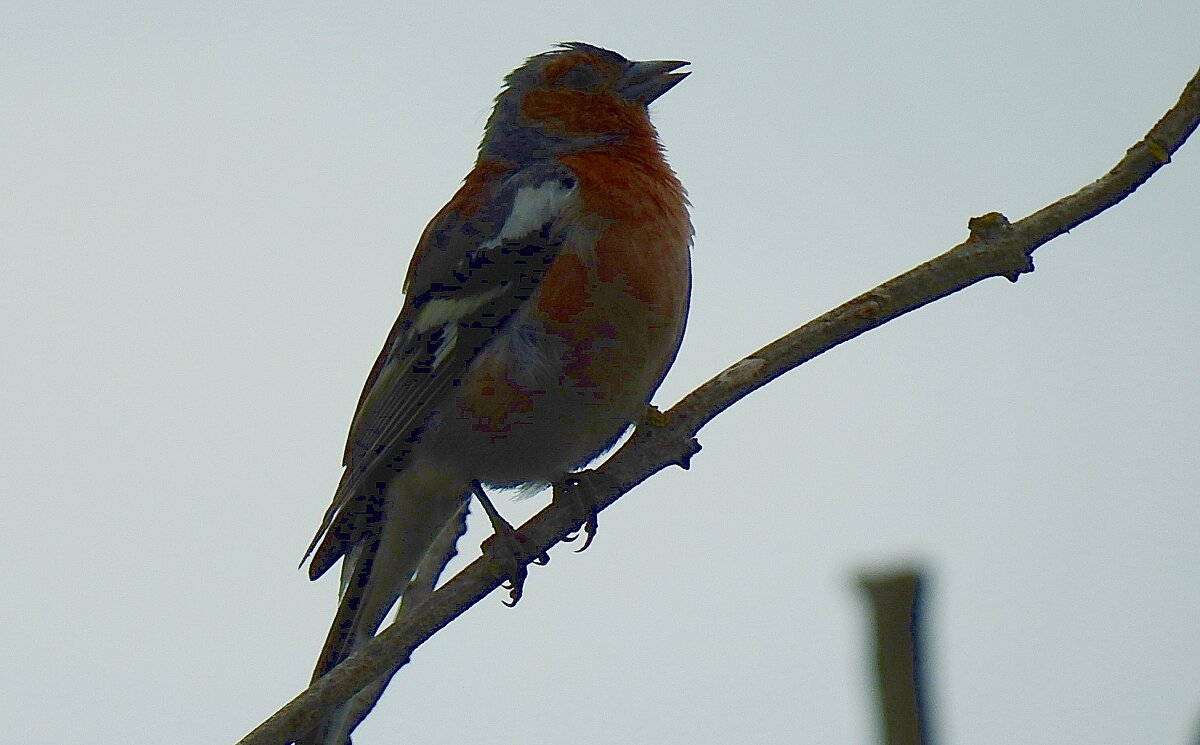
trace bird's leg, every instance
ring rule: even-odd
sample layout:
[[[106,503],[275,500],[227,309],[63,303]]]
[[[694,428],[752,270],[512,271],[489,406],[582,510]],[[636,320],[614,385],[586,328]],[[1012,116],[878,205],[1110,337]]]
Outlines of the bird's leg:
[[[528,538],[510,524],[495,507],[478,480],[473,480],[471,490],[479,500],[494,529],[494,535],[483,542],[481,549],[489,558],[503,569],[508,579],[507,585],[511,602],[505,601],[505,605],[514,606],[520,599],[527,574],[526,565],[531,561],[540,565],[548,564],[549,556],[544,552],[534,554],[527,548]]]

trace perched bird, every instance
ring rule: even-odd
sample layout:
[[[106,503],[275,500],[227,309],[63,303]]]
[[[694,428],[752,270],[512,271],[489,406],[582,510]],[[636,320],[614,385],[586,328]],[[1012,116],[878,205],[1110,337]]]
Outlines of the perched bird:
[[[686,77],[681,61],[631,61],[614,52],[584,43],[567,43],[531,58],[509,75],[488,119],[474,169],[421,235],[404,284],[405,302],[367,379],[349,433],[342,479],[311,547],[310,575],[314,580],[342,559],[340,604],[313,677],[320,678],[374,634],[420,569],[430,587],[459,535],[469,499],[485,488],[549,484],[610,449],[629,427],[639,423],[679,348],[689,304],[691,227],[684,190],[667,163],[646,107]],[[303,742],[342,745],[381,692],[385,681],[334,713]]]

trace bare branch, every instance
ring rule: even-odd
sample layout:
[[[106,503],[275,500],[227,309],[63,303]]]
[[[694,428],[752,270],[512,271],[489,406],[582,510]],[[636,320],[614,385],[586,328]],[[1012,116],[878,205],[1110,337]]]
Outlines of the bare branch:
[[[1099,180],[1013,224],[996,212],[969,221],[969,239],[941,255],[841,305],[734,364],[644,426],[598,470],[590,474],[591,483],[602,487],[597,508],[603,509],[638,484],[672,464],[687,467],[688,459],[699,449],[692,438],[710,420],[748,394],[816,356],[871,329],[992,276],[1014,280],[1033,269],[1031,254],[1039,247],[1121,201],[1164,165],[1200,123],[1200,70],[1186,86],[1177,104]],[[485,556],[472,563],[422,603],[318,681],[240,741],[239,745],[276,745],[305,732],[315,724],[320,713],[334,707],[375,680],[404,666],[414,649],[502,583],[502,570]],[[549,549],[579,529],[579,511],[562,502],[557,487],[555,501],[520,528],[534,556]]]

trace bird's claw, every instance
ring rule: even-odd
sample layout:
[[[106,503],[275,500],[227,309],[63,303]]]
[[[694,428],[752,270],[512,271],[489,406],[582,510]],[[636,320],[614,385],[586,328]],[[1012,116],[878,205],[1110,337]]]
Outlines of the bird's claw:
[[[502,601],[511,608],[519,601],[523,593],[523,586],[528,574],[527,563],[546,565],[550,560],[547,552],[533,553],[528,548],[529,538],[508,524],[497,527],[496,533],[483,542],[481,549],[488,558],[502,570],[506,578],[502,586],[509,591],[509,601]]]
[[[563,481],[560,488],[555,490],[555,498],[572,510],[576,518],[581,524],[579,531],[564,537],[564,542],[573,542],[581,533],[585,535],[585,541],[575,553],[583,552],[591,545],[598,528],[598,513],[600,497],[600,491],[597,485],[595,472],[586,472],[572,475]]]

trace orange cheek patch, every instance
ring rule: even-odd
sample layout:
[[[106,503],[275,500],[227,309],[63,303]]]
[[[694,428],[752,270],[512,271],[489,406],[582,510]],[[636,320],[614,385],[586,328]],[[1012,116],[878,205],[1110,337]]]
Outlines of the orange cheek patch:
[[[550,133],[564,135],[601,133],[623,131],[630,127],[630,116],[622,102],[610,95],[571,90],[557,90],[535,89],[526,94],[521,105],[521,113],[525,120]]]

